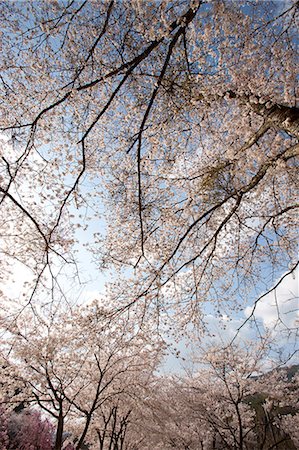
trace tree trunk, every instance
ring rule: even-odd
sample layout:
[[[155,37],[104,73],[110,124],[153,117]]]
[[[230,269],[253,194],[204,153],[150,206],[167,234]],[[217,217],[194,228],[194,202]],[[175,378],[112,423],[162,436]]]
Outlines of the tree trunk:
[[[239,95],[232,91],[228,91],[227,94],[230,98],[235,98],[242,104],[250,105],[251,109],[256,113],[264,118],[265,122],[269,128],[275,128],[285,132],[299,139],[299,108],[287,106],[269,101],[265,101],[257,96]]]
[[[93,412],[93,411],[87,416],[85,424],[84,429],[76,446],[76,450],[79,450],[83,444],[89,427]]]
[[[64,421],[62,408],[62,404],[60,404],[60,408],[59,412],[58,423],[57,428],[55,441],[55,445],[54,449],[56,450],[60,450],[62,449],[63,439],[62,441],[63,433]]]
[[[248,105],[257,114],[264,118],[264,124],[258,132],[256,137],[261,137],[270,128],[281,130],[298,139],[299,139],[299,108],[285,105],[266,100],[256,95],[240,94],[231,90],[229,90],[220,95],[215,95],[215,101],[232,98],[238,101],[240,105]],[[210,102],[210,100],[206,100],[206,94],[202,92],[196,97],[200,100]]]

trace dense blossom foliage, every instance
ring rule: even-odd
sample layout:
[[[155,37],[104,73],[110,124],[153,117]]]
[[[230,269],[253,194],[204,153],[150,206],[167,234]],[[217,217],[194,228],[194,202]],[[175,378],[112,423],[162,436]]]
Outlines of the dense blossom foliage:
[[[181,377],[168,377],[157,380],[158,386],[156,392],[147,402],[145,425],[151,438],[145,444],[143,448],[204,450],[217,449],[269,450],[274,448],[288,450],[297,448],[298,432],[296,425],[298,418],[298,390],[299,386],[298,367],[292,377],[288,378],[288,370],[275,370],[262,375],[260,371],[263,363],[261,352],[245,351],[239,348],[222,349],[217,347],[209,350],[200,361],[204,366]]]
[[[57,356],[47,357],[42,370],[42,362],[46,349],[40,335],[34,345],[39,342],[32,355],[28,349],[24,352],[23,344],[16,341],[14,345],[19,358],[19,378],[23,385],[21,399],[23,404],[35,404],[50,420],[41,417],[39,411],[22,407],[19,413],[10,410],[8,402],[1,413],[1,440],[3,449],[46,450],[76,449],[125,450],[155,449],[200,450],[224,449],[239,450],[270,450],[274,448],[281,450],[295,450],[298,444],[299,392],[299,365],[265,372],[264,365],[269,346],[252,345],[248,350],[237,346],[209,348],[204,354],[198,354],[195,366],[181,375],[166,376],[149,372],[149,364],[144,354],[139,356],[145,361],[134,363],[128,353],[124,356],[123,351],[111,353],[106,345],[97,353],[99,365],[95,365],[88,354],[83,358],[78,340],[72,347],[64,340],[55,345]],[[62,404],[63,424],[61,431],[59,415],[59,400]],[[158,368],[158,360],[152,362],[152,369]],[[68,351],[67,361],[59,352]],[[56,329],[57,343],[60,336]],[[124,358],[125,366],[120,362]],[[110,362],[105,359],[105,352]]]
[[[138,302],[159,315],[165,306],[176,311],[178,321],[198,323],[205,301],[219,309],[224,302],[235,309],[243,296],[247,299],[256,287],[268,289],[283,271],[294,271],[297,265],[296,245],[297,177],[299,114],[296,102],[296,76],[298,69],[296,54],[298,2],[244,1],[113,1],[102,0],[98,2],[2,2],[1,20],[3,31],[1,70],[2,147],[1,174],[2,245],[5,261],[0,268],[5,278],[16,260],[30,268],[32,285],[27,286],[24,295],[27,301],[40,295],[43,288],[49,288],[52,295],[61,288],[59,277],[67,264],[75,270],[77,230],[100,219],[104,205],[107,228],[102,234],[100,223],[87,245],[101,270],[111,268],[117,279],[110,287],[114,303],[124,308]]]
[[[2,388],[12,393],[3,397],[3,402],[8,408],[21,402],[37,405],[55,424],[55,450],[59,450],[62,446],[64,433],[69,433],[77,439],[75,448],[80,448],[85,441],[93,443],[104,441],[111,438],[112,442],[124,439],[125,432],[135,404],[144,394],[151,384],[154,372],[158,367],[164,352],[164,344],[153,328],[145,327],[142,332],[136,328],[133,318],[122,316],[112,322],[106,309],[95,302],[88,307],[73,308],[66,317],[65,312],[49,318],[27,312],[20,316],[6,332],[6,336],[2,343],[3,353],[8,354],[5,363],[10,370],[10,378],[7,373],[1,380]]]
[[[42,419],[40,412],[33,410],[24,410],[20,413],[7,413],[2,408],[0,417],[1,423],[1,431],[0,438],[1,450],[52,450],[53,448],[54,426],[46,419]]]
[[[265,370],[266,351],[272,352],[283,329],[282,345],[299,330],[292,307],[296,293],[291,292],[281,313],[277,291],[298,269],[298,175],[299,135],[297,27],[299,4],[297,0],[36,0],[20,1],[0,0],[0,281],[0,445],[3,450],[49,450],[76,449],[127,450],[294,449],[299,446],[298,370]],[[202,354],[195,368],[180,376],[162,376],[159,372],[167,343],[192,336],[206,338],[210,316],[222,324],[235,320],[238,324],[229,345],[211,347]],[[94,273],[106,276],[105,292],[95,292],[96,301],[79,304],[78,296]],[[262,299],[272,294],[276,311],[271,332],[259,326],[257,312]],[[240,335],[248,324],[254,324],[261,341],[243,345]],[[86,276],[85,265],[97,271]],[[248,314],[239,318],[246,305]]]

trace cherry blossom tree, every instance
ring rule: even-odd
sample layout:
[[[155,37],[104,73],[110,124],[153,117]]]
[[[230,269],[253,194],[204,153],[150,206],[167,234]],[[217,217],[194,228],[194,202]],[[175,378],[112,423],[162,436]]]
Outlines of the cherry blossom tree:
[[[54,426],[47,419],[43,419],[37,410],[24,410],[20,413],[10,412],[1,409],[0,420],[0,442],[2,450],[12,450],[16,449],[21,450],[52,450],[53,446]]]
[[[256,304],[298,268],[298,177],[299,133],[297,33],[299,1],[205,0],[102,0],[0,1],[1,38],[0,55],[0,279],[3,285],[19,280],[19,269],[29,274],[13,306],[11,299],[13,293],[1,288],[0,316],[1,342],[0,406],[3,410],[0,425],[0,445],[9,449],[9,438],[17,448],[39,447],[50,448],[50,440],[40,442],[42,425],[48,440],[52,425],[31,407],[37,408],[55,423],[55,450],[67,445],[79,449],[86,443],[103,450],[178,449],[267,449],[298,446],[298,376],[288,379],[284,371],[277,370],[264,374],[263,335],[259,350],[234,347],[209,349],[203,357],[205,366],[183,377],[163,377],[155,374],[165,347],[159,335],[170,325],[184,334],[193,325],[205,330],[206,306],[220,317],[225,311],[228,319],[251,301],[256,300],[247,321],[255,318]],[[80,251],[84,232],[90,232],[86,247],[98,270],[111,276],[104,305],[96,302],[88,307],[74,307],[69,299],[70,287],[81,288]],[[12,412],[19,405],[30,407],[28,414]],[[33,429],[30,443],[25,427]]]
[[[150,328],[141,333],[134,320],[130,320],[123,315],[112,321],[109,311],[96,302],[89,307],[76,309],[62,320],[59,314],[50,320],[34,314],[20,317],[14,329],[7,330],[11,335],[4,346],[8,351],[6,366],[9,361],[13,380],[9,385],[8,374],[3,378],[8,386],[14,386],[17,379],[19,388],[18,400],[34,405],[50,417],[55,425],[56,441],[53,448],[60,449],[68,445],[77,449],[84,448],[84,443],[103,450],[176,449],[180,450],[243,449],[269,450],[276,447],[282,449],[295,449],[298,438],[296,425],[298,420],[298,367],[278,369],[266,372],[265,365],[270,348],[268,343],[249,342],[244,346],[211,347],[198,355],[194,369],[189,368],[184,375],[163,376],[156,371],[164,347]],[[1,397],[8,413],[2,421],[3,437],[5,441],[5,418],[12,418],[13,429],[18,430],[17,436],[23,436],[22,424],[26,422],[26,410],[18,415],[8,408],[10,391],[12,396],[11,401],[14,406],[14,390],[5,388],[6,395]],[[36,411],[37,422],[29,411],[29,419],[39,423],[40,417]]]
[[[112,450],[137,450],[144,441],[144,431],[139,427],[140,421],[138,415],[140,404],[142,403],[144,391],[142,393],[139,388],[138,399],[136,403],[136,394],[134,399],[127,397],[123,401],[117,400],[119,401],[113,401],[104,405],[95,417],[96,431],[98,439],[98,447],[100,450],[104,450],[108,448]]]
[[[32,271],[32,284],[25,294],[27,302],[40,295],[40,289],[47,288],[52,293],[61,288],[59,277],[64,267],[70,265],[76,275],[76,228],[87,226],[90,214],[97,220],[100,205],[105,205],[107,229],[102,237],[97,231],[89,245],[101,271],[110,266],[117,275],[112,290],[115,304],[125,309],[136,303],[157,314],[169,307],[183,323],[198,322],[202,315],[202,303],[207,302],[218,310],[224,304],[237,309],[242,298],[255,295],[254,289],[266,291],[283,272],[296,270],[297,197],[297,171],[299,116],[296,100],[296,76],[298,69],[296,55],[298,2],[181,0],[149,2],[137,0],[126,2],[102,0],[98,3],[77,0],[72,2],[2,2],[1,19],[3,34],[1,69],[2,151],[0,171],[2,250],[6,260],[0,268],[5,279],[16,259]]]
[[[11,328],[6,331],[11,336],[6,338],[5,344],[11,363],[15,365],[19,382],[24,387],[19,394],[27,403],[36,405],[54,421],[56,426],[55,450],[63,449],[64,432],[71,433],[75,449],[80,449],[85,442],[97,442],[101,433],[101,423],[106,421],[106,428],[112,424],[111,443],[115,444],[114,448],[118,448],[124,440],[130,412],[119,406],[138,401],[138,396],[150,382],[153,373],[160,361],[163,351],[163,342],[157,338],[149,327],[141,333],[135,326],[134,321],[122,316],[111,324],[107,309],[95,303],[87,308],[80,307],[72,311],[68,311],[69,315],[59,314],[51,318],[29,313],[21,315]],[[106,410],[110,411],[108,420]]]
[[[147,437],[142,448],[193,450],[229,449],[268,450],[276,448],[281,449],[296,449],[297,430],[294,426],[298,419],[298,368],[294,376],[288,377],[286,368],[265,372],[263,366],[265,362],[265,349],[251,347],[250,351],[235,347],[222,348],[218,347],[210,348],[201,359],[201,367],[180,377],[176,376],[157,379],[157,387],[151,396],[146,399],[143,418],[143,425]]]
[[[8,425],[9,443],[8,450],[12,449],[25,450],[31,449],[38,450],[52,450],[53,446],[54,426],[46,419],[42,419],[40,413],[37,411],[27,411],[27,410],[19,414],[13,414],[9,419]]]

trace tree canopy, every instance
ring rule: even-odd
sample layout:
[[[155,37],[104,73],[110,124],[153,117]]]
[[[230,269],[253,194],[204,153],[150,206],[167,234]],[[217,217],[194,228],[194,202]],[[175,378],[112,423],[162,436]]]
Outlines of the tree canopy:
[[[0,307],[0,412],[0,442],[8,449],[18,446],[47,446],[56,450],[95,447],[112,450],[226,448],[267,450],[298,445],[298,402],[294,400],[299,378],[280,371],[269,372],[264,378],[267,356],[282,328],[293,336],[298,332],[292,298],[285,301],[290,320],[281,312],[277,292],[298,268],[298,167],[299,143],[298,73],[298,1],[242,0],[36,0],[20,1],[0,0],[0,253],[1,302]],[[259,303],[271,292],[276,309],[274,333],[257,328],[261,342],[241,345],[234,334],[229,344],[204,350],[199,367],[181,377],[162,376],[159,369],[172,326],[181,336],[190,331],[208,331],[207,315],[230,321],[247,307],[247,316],[238,321],[237,334],[246,322],[255,322]],[[108,283],[96,302],[84,305],[74,301],[74,295],[88,287],[82,271],[92,260],[96,276],[107,274]],[[37,442],[29,442],[24,423],[31,429]],[[17,286],[26,268],[26,281],[19,291]],[[168,430],[162,437],[161,424]]]
[[[77,263],[73,251],[77,237],[76,228],[87,226],[85,215],[102,218],[103,208],[107,228],[102,234],[100,228],[88,245],[101,271],[107,268],[121,272],[122,281],[111,288],[115,299],[124,308],[136,303],[159,308],[172,307],[188,321],[200,319],[202,302],[218,304],[227,301],[235,308],[243,295],[249,297],[262,280],[264,289],[269,289],[278,276],[297,267],[297,167],[299,128],[299,114],[296,101],[296,75],[298,71],[296,22],[298,15],[298,2],[166,1],[112,2],[2,2],[1,94],[2,128],[1,184],[3,278],[16,259],[31,268],[35,277],[31,295],[36,294],[45,277],[51,277],[54,285],[58,286],[57,275],[62,265]]]
[[[298,71],[296,21],[298,17],[298,2],[206,1],[140,1],[124,2],[103,0],[95,3],[86,1],[30,2],[2,2],[1,93],[2,128],[1,183],[1,245],[3,254],[1,272],[4,280],[16,260],[28,266],[35,276],[29,300],[52,278],[51,292],[59,286],[58,275],[66,264],[77,265],[74,250],[78,237],[77,228],[86,227],[92,217],[108,224],[103,233],[100,224],[88,244],[100,271],[111,267],[119,282],[110,287],[117,307],[126,308],[135,303],[158,310],[169,307],[188,322],[200,320],[203,303],[215,304],[218,310],[227,301],[234,309],[243,297],[248,298],[257,286],[267,291],[285,270],[292,271],[297,267],[297,165],[299,129],[299,114],[296,101],[296,75]]]

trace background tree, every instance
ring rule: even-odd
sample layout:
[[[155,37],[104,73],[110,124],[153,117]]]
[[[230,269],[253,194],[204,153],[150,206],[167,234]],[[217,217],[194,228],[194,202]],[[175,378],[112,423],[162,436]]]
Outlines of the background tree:
[[[157,339],[149,328],[141,334],[127,317],[122,317],[111,324],[107,310],[96,303],[92,306],[67,312],[68,316],[60,313],[51,318],[43,318],[34,314],[22,315],[12,328],[6,331],[11,336],[6,338],[6,347],[9,351],[9,358],[18,369],[18,380],[24,387],[20,394],[25,402],[37,405],[55,421],[56,429],[55,450],[62,449],[64,432],[71,432],[76,450],[80,449],[85,442],[98,440],[98,431],[101,423],[106,420],[107,409],[110,417],[106,424],[114,425],[111,442],[117,449],[124,440],[129,411],[120,408],[121,404],[138,402],[138,397],[150,382],[152,375],[160,361],[163,350],[163,343]]]
[[[265,348],[252,348],[247,351],[239,347],[222,348],[218,347],[210,348],[200,359],[201,365],[181,376],[161,377],[157,380],[157,388],[145,402],[145,412],[143,416],[143,426],[147,433],[143,448],[168,449],[175,448],[180,450],[243,449],[269,450],[274,449],[296,449],[296,431],[291,431],[291,427],[298,421],[298,367],[295,376],[290,376],[292,371],[283,369],[265,372]]]
[[[54,428],[53,424],[46,419],[42,419],[40,412],[32,410],[26,410],[18,414],[12,414],[9,419],[8,424],[9,446],[8,444],[7,450],[15,450],[13,449],[24,450],[32,449],[35,450],[52,450],[53,446]]]
[[[41,417],[40,411],[27,409],[22,411],[21,413],[17,413],[1,409],[0,422],[0,437],[1,449],[6,450],[53,450],[54,426],[46,419]]]

